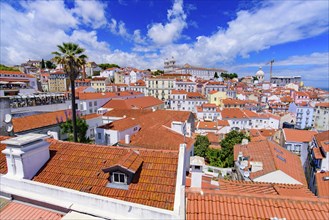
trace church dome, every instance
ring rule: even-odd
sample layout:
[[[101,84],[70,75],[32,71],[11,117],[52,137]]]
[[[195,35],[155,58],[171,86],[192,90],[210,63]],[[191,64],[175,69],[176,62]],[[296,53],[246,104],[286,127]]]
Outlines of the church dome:
[[[256,76],[263,76],[266,74],[262,71],[262,67],[259,67],[259,69],[256,73]]]

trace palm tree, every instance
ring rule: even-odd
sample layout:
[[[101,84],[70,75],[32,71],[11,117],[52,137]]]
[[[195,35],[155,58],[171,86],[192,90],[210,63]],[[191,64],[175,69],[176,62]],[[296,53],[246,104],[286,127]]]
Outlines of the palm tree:
[[[86,50],[82,48],[77,44],[71,43],[64,43],[61,45],[57,45],[59,51],[53,52],[51,53],[55,55],[55,56],[52,60],[57,63],[57,64],[62,65],[63,71],[68,75],[70,79],[71,89],[72,113],[73,130],[74,142],[77,142],[76,113],[75,94],[75,80],[78,76],[83,66],[85,65],[87,57],[83,52]]]

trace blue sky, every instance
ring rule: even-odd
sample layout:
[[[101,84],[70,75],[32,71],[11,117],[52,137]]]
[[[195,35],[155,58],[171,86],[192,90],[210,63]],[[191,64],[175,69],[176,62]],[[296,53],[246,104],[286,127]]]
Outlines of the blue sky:
[[[157,0],[153,1],[143,0],[78,1],[15,1],[10,1],[1,1],[0,6],[1,27],[0,63],[10,65],[22,63],[29,59],[51,59],[51,51],[55,51],[57,45],[67,41],[78,43],[85,48],[90,60],[99,63],[116,63],[122,66],[131,66],[139,68],[161,69],[165,58],[174,56],[179,64],[187,63],[198,66],[223,68],[241,75],[254,75],[261,65],[268,78],[269,66],[265,63],[274,58],[273,75],[301,75],[306,84],[319,87],[329,87],[328,83],[329,59],[328,47],[329,1],[325,0],[301,1],[283,1],[278,0],[270,1],[202,0]]]

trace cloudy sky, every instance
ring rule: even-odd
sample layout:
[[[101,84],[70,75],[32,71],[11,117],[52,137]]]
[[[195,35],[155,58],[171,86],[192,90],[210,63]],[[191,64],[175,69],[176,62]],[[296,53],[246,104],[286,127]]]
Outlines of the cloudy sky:
[[[174,56],[179,64],[187,63],[198,66],[223,68],[241,75],[254,75],[261,65],[268,78],[269,68],[268,61],[274,59],[273,75],[301,75],[306,84],[319,87],[328,87],[329,57],[328,48],[329,0],[288,1],[278,0],[271,1],[203,0],[148,0],[66,1],[55,0],[49,1],[25,1],[7,0],[0,3],[1,28],[0,63],[8,65],[20,64],[30,59],[51,59],[51,51],[56,51],[56,45],[69,41],[77,43],[85,48],[90,61],[94,61],[98,63],[116,63],[122,66],[131,66],[139,68],[162,69],[165,58]]]

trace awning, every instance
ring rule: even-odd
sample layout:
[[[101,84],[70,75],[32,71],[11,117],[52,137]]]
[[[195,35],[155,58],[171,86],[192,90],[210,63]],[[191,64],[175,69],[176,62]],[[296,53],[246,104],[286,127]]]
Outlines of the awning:
[[[8,84],[8,82],[4,81],[0,81],[0,84]]]

